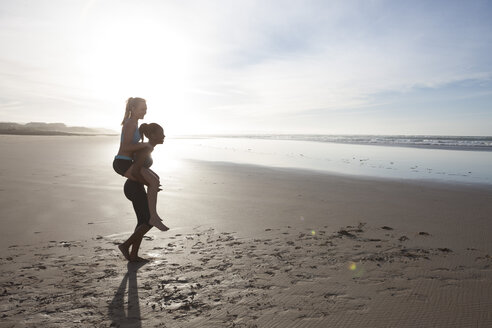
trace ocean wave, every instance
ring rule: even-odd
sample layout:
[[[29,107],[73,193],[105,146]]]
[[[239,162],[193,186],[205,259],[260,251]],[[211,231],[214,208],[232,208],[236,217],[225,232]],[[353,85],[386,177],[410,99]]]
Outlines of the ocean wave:
[[[492,151],[492,136],[432,136],[420,135],[416,136],[400,135],[308,135],[301,135],[295,134],[291,135],[281,134],[269,134],[267,135],[228,135],[219,137],[234,138],[265,139],[274,140],[286,140],[305,141],[324,142],[337,143],[360,144],[388,146],[398,146],[419,147],[443,149],[478,150]]]

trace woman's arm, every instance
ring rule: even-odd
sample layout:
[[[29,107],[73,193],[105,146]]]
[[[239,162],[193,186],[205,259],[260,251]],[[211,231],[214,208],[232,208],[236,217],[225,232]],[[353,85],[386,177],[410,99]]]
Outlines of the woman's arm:
[[[153,149],[152,145],[151,145],[148,143],[138,143],[134,144],[130,143],[129,145],[122,145],[121,151],[126,152],[134,153],[145,149],[145,150],[149,150],[149,151]]]
[[[151,150],[154,148],[148,143],[133,143],[133,137],[135,133],[136,129],[136,127],[131,124],[128,123],[123,126],[122,132],[124,135],[121,146],[121,147],[120,151],[128,153],[133,153],[147,148],[147,149]]]

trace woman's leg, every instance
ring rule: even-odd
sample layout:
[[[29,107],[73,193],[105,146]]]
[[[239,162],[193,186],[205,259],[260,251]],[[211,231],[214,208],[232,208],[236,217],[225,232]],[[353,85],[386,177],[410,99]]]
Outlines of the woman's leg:
[[[149,171],[155,175],[157,179],[161,179],[160,178],[157,174],[158,173],[155,173],[152,169],[148,168]]]
[[[143,237],[151,228],[151,226],[143,224],[136,228],[133,234],[123,243],[118,246],[118,247],[124,256],[128,261],[135,261],[138,257],[138,250],[140,246]],[[131,254],[130,251],[130,246],[132,246]]]
[[[124,193],[127,199],[131,200],[138,222],[134,232],[125,242],[118,246],[120,250],[128,261],[143,261],[138,255],[139,248],[144,235],[153,227],[150,224],[150,212],[148,204],[147,194],[143,185],[139,182],[128,179],[125,183],[124,188]],[[166,227],[159,221],[162,226]],[[130,253],[130,247],[132,248]]]
[[[143,225],[138,226],[132,236],[135,235],[135,238],[132,244],[132,247],[131,252],[129,256],[129,260],[132,261],[139,261],[144,260],[138,256],[138,252],[143,236],[153,227],[146,224],[141,224]]]
[[[124,174],[124,178],[125,177],[133,181],[140,182],[132,175],[131,171],[132,173],[133,165],[135,164],[132,164],[126,171]]]
[[[157,199],[157,195],[159,191],[160,182],[156,175],[153,172],[146,168],[142,168],[141,173],[144,178],[148,183],[147,194],[148,204],[150,212],[150,219],[149,223],[163,231],[167,231],[169,228],[162,224],[161,220],[157,213],[156,209]]]
[[[157,175],[147,168],[142,168],[141,173],[143,177],[148,184],[147,193],[148,204],[150,212],[150,224],[156,227],[162,231],[166,231],[170,229],[164,225],[161,221],[162,221],[158,215],[156,210],[157,198],[157,194],[159,190],[160,182]],[[125,172],[125,177],[133,181],[137,181],[131,174],[131,172],[133,165]]]
[[[142,170],[146,170],[150,173],[149,178],[153,180],[157,180],[157,182],[159,185],[160,187],[160,177],[154,171],[149,168],[142,168],[141,171],[142,175],[144,171]],[[132,165],[125,173],[124,176],[130,180],[139,182],[139,180],[135,178],[132,174],[133,164]]]
[[[149,168],[148,167],[149,172],[158,180],[159,184],[158,183],[159,188],[158,191],[159,191],[163,190],[159,187],[163,186],[160,184],[160,178],[154,171]]]
[[[151,212],[151,221],[155,223],[158,221],[162,221],[158,215],[156,210],[157,198],[157,193],[159,189],[160,184],[158,176],[147,168],[142,168],[141,173],[143,177],[147,183],[148,187],[147,192],[149,197],[148,198],[149,208]],[[139,182],[132,174],[133,164],[125,173],[125,177],[133,181]]]

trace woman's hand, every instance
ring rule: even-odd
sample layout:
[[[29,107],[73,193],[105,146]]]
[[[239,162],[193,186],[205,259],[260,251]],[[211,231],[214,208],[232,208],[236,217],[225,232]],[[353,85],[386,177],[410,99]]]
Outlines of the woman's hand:
[[[144,143],[142,144],[144,144],[146,149],[148,150],[153,151],[154,147],[153,145],[152,145],[148,142]]]

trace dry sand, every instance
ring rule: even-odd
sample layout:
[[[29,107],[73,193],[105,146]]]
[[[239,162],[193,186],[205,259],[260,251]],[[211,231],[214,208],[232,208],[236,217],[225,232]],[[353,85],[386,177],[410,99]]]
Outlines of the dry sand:
[[[172,229],[165,233],[152,229],[142,244],[141,255],[151,261],[146,264],[127,264],[115,246],[129,236],[135,222],[131,206],[122,193],[123,180],[110,171],[90,170],[96,182],[91,185],[89,175],[70,174],[71,166],[58,165],[56,184],[46,179],[56,172],[46,167],[36,173],[30,184],[18,177],[26,167],[3,167],[0,214],[3,221],[0,290],[0,327],[412,327],[492,327],[492,219],[492,193],[490,189],[465,186],[356,178],[293,170],[285,170],[218,163],[186,162],[176,171],[161,174],[165,189],[159,199],[159,208]],[[109,181],[103,189],[101,181]]]

